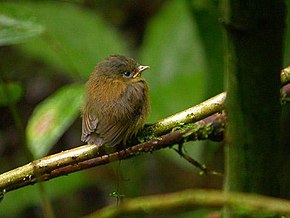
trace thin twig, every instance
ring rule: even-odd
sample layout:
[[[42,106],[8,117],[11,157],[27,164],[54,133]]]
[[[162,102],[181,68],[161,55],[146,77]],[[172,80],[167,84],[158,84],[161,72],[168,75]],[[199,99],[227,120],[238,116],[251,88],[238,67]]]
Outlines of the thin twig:
[[[197,161],[184,152],[183,143],[181,143],[178,145],[178,149],[174,149],[179,155],[194,166],[200,170],[200,175],[202,175],[209,174],[219,176],[223,176],[223,174],[209,169],[207,167],[205,164],[202,164]]]

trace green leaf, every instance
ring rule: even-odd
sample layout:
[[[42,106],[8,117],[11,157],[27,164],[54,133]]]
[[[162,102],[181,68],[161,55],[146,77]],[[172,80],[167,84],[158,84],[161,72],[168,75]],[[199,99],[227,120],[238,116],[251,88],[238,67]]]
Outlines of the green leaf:
[[[13,104],[19,101],[23,94],[23,90],[22,85],[18,82],[10,82],[8,83],[0,83],[0,106],[6,106],[10,104]]]
[[[83,85],[75,84],[73,85],[65,86],[39,104],[34,111],[33,114],[28,123],[27,130],[26,135],[27,133],[28,146],[35,158],[39,158],[47,154],[52,147],[68,128],[76,118],[79,114],[79,111],[84,99],[84,89]]]
[[[166,3],[157,15],[151,20],[145,33],[144,41],[140,55],[142,61],[139,61],[144,65],[148,65],[152,68],[143,74],[146,78],[150,87],[151,107],[150,122],[152,122],[190,107],[201,102],[204,98],[206,87],[206,82],[207,72],[206,59],[203,45],[199,36],[197,25],[191,15],[186,1],[182,0],[166,1]],[[161,155],[168,157],[172,161],[185,169],[195,170],[195,168],[177,155],[174,151],[164,151]],[[200,143],[196,142],[194,145],[187,146],[187,151],[200,161],[201,148]]]
[[[31,11],[24,7],[15,4],[5,3],[0,3],[0,46],[12,44],[19,43],[23,42],[30,38],[34,37],[42,33],[44,29],[41,25],[36,22],[35,16],[31,12]]]
[[[143,74],[146,77],[150,87],[150,91],[152,106],[151,120],[156,120],[191,106],[201,101],[204,93],[205,75],[205,60],[203,48],[200,40],[198,36],[196,25],[189,12],[185,1],[176,0],[174,1],[168,1],[157,16],[152,19],[145,34],[144,42],[142,46],[141,55],[142,64],[151,66],[151,70]]]
[[[26,3],[29,8],[34,11],[45,26],[47,30],[43,37],[22,45],[21,46],[24,51],[32,56],[42,60],[47,64],[52,65],[68,74],[68,73],[76,80],[82,79],[86,80],[96,64],[98,62],[111,54],[122,54],[126,53],[126,46],[125,42],[118,33],[98,16],[87,9],[79,7],[75,4],[53,1],[40,2]]]

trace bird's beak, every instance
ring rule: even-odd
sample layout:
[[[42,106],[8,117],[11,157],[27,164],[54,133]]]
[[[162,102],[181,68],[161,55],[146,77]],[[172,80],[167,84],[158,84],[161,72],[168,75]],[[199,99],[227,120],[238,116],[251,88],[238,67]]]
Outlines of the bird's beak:
[[[138,71],[133,75],[133,79],[134,78],[138,77],[141,73],[142,72],[150,68],[149,66],[144,66],[140,65],[138,68]]]
[[[140,65],[138,68],[139,73],[144,72],[142,71],[146,71],[144,70],[151,68],[148,66],[144,66]]]

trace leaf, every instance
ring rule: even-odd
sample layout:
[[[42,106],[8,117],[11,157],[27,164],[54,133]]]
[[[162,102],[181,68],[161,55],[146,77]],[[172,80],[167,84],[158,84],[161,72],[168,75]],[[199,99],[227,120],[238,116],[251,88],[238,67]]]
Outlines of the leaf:
[[[30,38],[34,37],[42,33],[44,29],[40,24],[36,22],[35,16],[31,12],[31,11],[24,7],[14,4],[4,3],[0,3],[0,46],[19,43],[23,42]]]
[[[23,89],[20,83],[18,82],[10,82],[8,83],[0,83],[0,106],[6,106],[10,104],[13,104],[19,101],[23,94]]]
[[[52,1],[48,2],[34,2],[26,5],[35,12],[47,30],[43,37],[21,45],[21,47],[24,51],[32,56],[42,60],[47,64],[52,65],[71,75],[76,80],[82,79],[86,80],[96,64],[98,62],[111,54],[122,54],[127,53],[125,41],[120,38],[122,37],[97,15],[93,13],[89,10],[76,5],[62,2]]]
[[[157,15],[151,20],[145,33],[144,41],[140,55],[143,65],[148,65],[152,68],[143,74],[146,78],[150,87],[151,107],[150,122],[152,122],[190,107],[203,101],[206,88],[206,81],[207,73],[206,60],[204,48],[199,37],[198,29],[194,19],[191,15],[188,9],[186,1],[174,0],[166,3]],[[182,167],[192,170],[195,168],[171,151],[161,153]],[[195,142],[195,145],[187,146],[187,151],[192,155],[199,160],[201,153],[200,142]]]
[[[152,19],[145,34],[144,42],[140,53],[142,64],[151,66],[151,70],[143,74],[147,79],[149,84],[152,104],[152,109],[151,120],[156,120],[191,106],[201,101],[203,94],[205,79],[205,60],[203,48],[198,37],[196,25],[187,9],[185,1],[176,0],[174,1],[168,1],[157,16]]]
[[[52,147],[68,128],[76,118],[79,114],[79,111],[84,99],[84,89],[83,85],[73,84],[74,85],[69,85],[62,88],[39,104],[34,111],[33,114],[28,123],[26,134],[27,134],[28,146],[35,158],[39,158],[47,154]]]

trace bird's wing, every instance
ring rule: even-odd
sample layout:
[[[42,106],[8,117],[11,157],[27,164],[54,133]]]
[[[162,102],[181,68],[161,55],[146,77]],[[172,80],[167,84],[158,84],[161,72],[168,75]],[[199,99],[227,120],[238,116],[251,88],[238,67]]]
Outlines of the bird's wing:
[[[132,86],[128,85],[123,95],[110,104],[112,107],[106,107],[106,112],[100,118],[106,115],[106,119],[100,119],[100,123],[97,128],[97,132],[102,136],[104,140],[107,145],[112,146],[116,145],[122,142],[126,142],[132,136],[138,132],[139,128],[143,126],[145,116],[144,114],[148,112],[147,103],[148,99],[144,95],[142,88],[137,89]],[[103,120],[107,120],[104,124]]]
[[[102,128],[98,129],[99,132],[103,139],[105,144],[109,146],[114,146],[121,143],[123,141],[125,134],[128,130],[129,126],[129,123],[125,121],[125,123],[123,122],[119,122],[113,123],[111,122],[106,125],[102,126]]]
[[[89,141],[89,137],[91,133],[95,132],[96,129],[98,124],[98,119],[96,114],[88,113],[88,110],[83,110],[82,119],[82,133],[81,140],[85,142],[87,142]]]
[[[100,105],[93,105],[99,108],[94,108],[94,110],[89,110],[86,107],[83,111],[82,118],[82,133],[81,140],[90,144],[99,144],[100,142],[109,146],[114,146],[117,144],[121,143],[124,137],[124,133],[127,131],[130,126],[128,119],[123,116],[117,108],[107,107],[103,107]],[[118,118],[114,115],[118,112]]]
[[[90,144],[97,144],[101,139],[103,144],[110,146],[114,146],[123,142],[128,139],[138,131],[135,127],[139,128],[141,127],[138,123],[140,120],[140,116],[144,116],[144,105],[147,105],[143,91],[141,88],[137,90],[132,86],[127,86],[126,93],[125,91],[123,95],[116,98],[110,102],[106,102],[104,105],[99,102],[95,104],[93,110],[87,110],[90,108],[85,108],[83,113],[82,134],[82,141],[88,142]],[[86,111],[90,111],[90,113],[86,113]],[[142,123],[144,122],[142,118]]]

